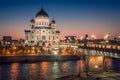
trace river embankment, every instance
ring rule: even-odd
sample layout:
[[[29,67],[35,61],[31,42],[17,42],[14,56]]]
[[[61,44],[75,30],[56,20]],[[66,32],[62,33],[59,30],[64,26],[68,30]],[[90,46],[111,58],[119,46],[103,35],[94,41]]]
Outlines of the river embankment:
[[[79,56],[75,55],[58,55],[60,56],[56,55],[30,55],[32,56],[28,55],[24,55],[26,56],[0,56],[0,63],[6,63],[19,62],[34,62],[47,61],[66,61],[75,60],[79,60]]]

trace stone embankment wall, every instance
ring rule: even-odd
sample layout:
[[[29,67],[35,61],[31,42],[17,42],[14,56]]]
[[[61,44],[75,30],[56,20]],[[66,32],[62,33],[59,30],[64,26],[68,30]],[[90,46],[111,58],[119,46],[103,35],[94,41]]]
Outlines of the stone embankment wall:
[[[46,61],[64,61],[75,60],[79,60],[79,56],[75,55],[69,55],[63,56],[59,56],[53,55],[55,56],[47,55],[43,55],[39,56],[0,56],[0,63],[4,63],[17,62],[33,62]]]

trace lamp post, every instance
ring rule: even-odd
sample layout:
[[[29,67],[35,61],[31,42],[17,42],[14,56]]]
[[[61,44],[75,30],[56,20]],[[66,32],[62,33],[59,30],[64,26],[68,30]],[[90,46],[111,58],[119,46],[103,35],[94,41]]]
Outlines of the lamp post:
[[[118,36],[118,39],[120,39],[120,36]]]
[[[58,61],[60,58],[61,50],[60,45],[60,41],[58,44],[58,51],[59,49],[58,54]]]
[[[88,65],[88,55],[86,55],[86,60],[85,58],[86,62],[85,60],[86,64],[86,78],[88,75],[88,68],[89,70]]]
[[[95,35],[93,35],[91,37],[93,41],[95,39]]]
[[[86,80],[87,80],[87,78],[89,75],[89,58],[90,56],[88,50],[85,55],[85,70]]]
[[[108,32],[104,37],[105,41],[108,43],[110,36],[110,34]]]
[[[81,72],[80,68],[81,64],[80,63],[81,57],[80,50],[78,48],[77,53],[79,58],[78,67],[78,75],[77,75],[80,79],[81,77]]]

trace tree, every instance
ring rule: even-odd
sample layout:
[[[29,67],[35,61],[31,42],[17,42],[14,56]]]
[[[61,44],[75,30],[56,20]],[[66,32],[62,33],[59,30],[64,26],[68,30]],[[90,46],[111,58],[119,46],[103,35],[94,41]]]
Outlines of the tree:
[[[85,40],[86,39],[89,37],[87,33],[85,36]]]

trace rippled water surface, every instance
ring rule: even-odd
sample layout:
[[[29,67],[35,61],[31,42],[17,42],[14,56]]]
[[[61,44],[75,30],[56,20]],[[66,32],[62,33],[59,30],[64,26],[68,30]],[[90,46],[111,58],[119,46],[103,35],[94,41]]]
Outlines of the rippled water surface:
[[[77,74],[78,72],[79,71],[84,72],[86,68],[85,67],[85,60],[82,60],[78,61],[73,61],[57,62],[44,62],[28,63],[18,63],[4,64],[0,64],[0,80],[55,80],[57,78],[64,76],[73,74]],[[97,69],[98,70],[99,70],[98,68],[102,69],[104,71],[116,71],[120,72],[120,59],[110,58],[99,58],[102,56],[97,56],[99,57],[91,57],[89,61],[90,62],[89,64],[90,68],[89,71],[90,69],[93,70]],[[97,61],[92,63],[92,61],[97,60],[95,59],[99,59]],[[92,68],[95,67],[95,68],[96,69],[91,69]],[[99,61],[99,63],[96,62]],[[103,61],[100,61],[101,60]]]
[[[29,63],[19,63],[5,64],[1,64],[0,67],[0,80],[54,80],[54,79],[64,75],[67,75],[72,74],[77,72],[77,61],[68,61],[66,62],[45,62]]]

